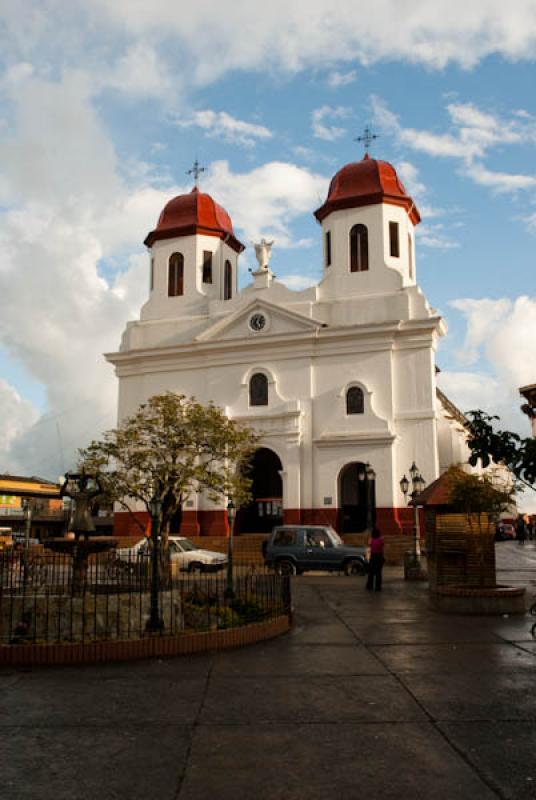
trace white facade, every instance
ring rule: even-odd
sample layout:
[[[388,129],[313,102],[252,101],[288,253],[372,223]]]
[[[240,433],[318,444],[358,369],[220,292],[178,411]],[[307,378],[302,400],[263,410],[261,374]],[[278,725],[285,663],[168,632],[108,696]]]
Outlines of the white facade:
[[[281,461],[283,507],[289,521],[312,521],[315,512],[326,512],[333,523],[341,503],[341,470],[352,462],[368,463],[375,469],[378,523],[396,531],[398,510],[406,507],[398,482],[414,461],[428,484],[462,453],[436,392],[434,355],[438,338],[445,333],[445,323],[426,300],[416,282],[414,227],[405,207],[385,202],[332,211],[322,222],[322,235],[331,232],[331,266],[324,257],[323,277],[318,285],[296,293],[274,279],[269,269],[256,272],[252,284],[236,292],[237,253],[220,238],[198,234],[155,242],[151,249],[154,273],[153,288],[138,321],[128,322],[119,351],[106,356],[115,366],[119,381],[119,422],[151,396],[169,390],[194,396],[201,402],[214,401],[231,417],[249,423],[263,434],[262,444],[274,452]],[[356,223],[368,229],[368,270],[351,272],[349,266],[349,233]],[[176,298],[167,296],[167,273],[170,254],[179,250],[184,256],[184,294]],[[268,381],[268,405],[250,405],[250,377],[260,371]],[[364,413],[347,414],[346,395],[351,386],[363,391]],[[222,300],[223,261],[230,260],[233,270],[233,297]],[[214,282],[207,287],[202,281],[202,253],[212,249]],[[391,256],[389,223],[398,222],[399,256]],[[215,511],[207,500],[195,497],[188,504],[190,512]],[[263,324],[252,328],[253,315],[261,315]],[[196,516],[203,530],[202,513]]]

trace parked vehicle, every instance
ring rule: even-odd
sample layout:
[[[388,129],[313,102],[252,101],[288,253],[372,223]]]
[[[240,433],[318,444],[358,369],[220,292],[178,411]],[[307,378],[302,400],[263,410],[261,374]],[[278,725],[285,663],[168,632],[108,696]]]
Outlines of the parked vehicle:
[[[366,547],[347,546],[331,526],[309,525],[285,525],[275,527],[270,537],[263,544],[263,552],[266,565],[274,568],[277,573],[283,575],[293,575],[312,570],[323,571],[343,571],[348,575],[363,575],[367,570]]]
[[[227,556],[219,552],[199,548],[186,537],[174,536],[169,536],[168,542],[169,546],[169,556],[173,569],[191,572],[197,571],[204,572],[219,571],[227,565]],[[150,541],[145,537],[130,548],[119,548],[116,553],[118,559],[126,563],[135,561],[140,558],[150,555]]]
[[[499,522],[496,527],[495,540],[498,541],[513,540],[516,538],[516,534],[514,526],[513,524]]]

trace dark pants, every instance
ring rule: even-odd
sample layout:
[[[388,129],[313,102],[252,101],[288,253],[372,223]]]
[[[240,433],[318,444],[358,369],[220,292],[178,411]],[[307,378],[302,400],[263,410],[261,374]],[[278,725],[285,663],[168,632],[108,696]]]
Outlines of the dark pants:
[[[368,578],[367,580],[366,589],[370,591],[374,590],[381,591],[382,583],[382,571],[384,560],[384,556],[381,554],[371,554],[369,564]]]

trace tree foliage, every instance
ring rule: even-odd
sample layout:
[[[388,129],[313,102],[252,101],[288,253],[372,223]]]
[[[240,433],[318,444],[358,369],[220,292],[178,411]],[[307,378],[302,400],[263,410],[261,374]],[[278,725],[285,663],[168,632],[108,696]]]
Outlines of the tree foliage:
[[[474,514],[479,515],[485,513],[495,515],[510,508],[513,502],[515,494],[515,486],[506,484],[502,482],[498,483],[492,474],[486,473],[479,475],[467,473],[459,465],[453,465],[446,472],[448,484],[450,504],[454,511],[470,515]]]
[[[468,412],[468,445],[471,450],[470,463],[475,466],[480,458],[484,467],[488,467],[492,460],[498,464],[504,464],[519,481],[535,490],[536,478],[536,438],[524,438],[513,432],[494,429],[493,421],[499,421],[499,417],[490,415],[480,410]]]
[[[139,502],[149,514],[153,497],[161,503],[160,528],[167,532],[172,517],[182,506],[188,496],[197,492],[205,492],[211,500],[218,502],[229,496],[238,507],[249,500],[251,482],[244,474],[243,465],[247,464],[258,442],[258,435],[251,429],[227,418],[221,409],[212,404],[204,406],[192,398],[169,392],[152,397],[118,427],[106,432],[101,440],[92,442],[87,448],[80,450],[81,466],[86,472],[99,473],[105,494],[110,500],[119,502],[123,508],[130,511],[133,500]]]

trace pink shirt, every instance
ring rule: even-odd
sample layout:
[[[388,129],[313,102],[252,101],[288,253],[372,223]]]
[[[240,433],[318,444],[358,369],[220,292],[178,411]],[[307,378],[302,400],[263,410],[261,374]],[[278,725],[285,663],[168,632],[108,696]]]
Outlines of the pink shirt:
[[[370,542],[370,548],[371,554],[383,554],[384,548],[384,540],[382,536],[376,538],[372,538]]]

